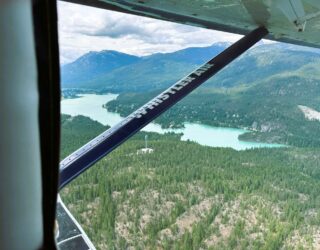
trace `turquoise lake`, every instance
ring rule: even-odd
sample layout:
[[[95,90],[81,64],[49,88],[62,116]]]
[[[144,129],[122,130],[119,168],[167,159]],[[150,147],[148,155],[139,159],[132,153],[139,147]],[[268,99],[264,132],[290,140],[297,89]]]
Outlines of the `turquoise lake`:
[[[283,145],[278,144],[274,144],[239,141],[238,136],[248,131],[241,129],[217,127],[194,123],[185,123],[185,128],[181,129],[162,129],[160,125],[152,123],[141,129],[144,131],[162,133],[170,132],[183,133],[182,140],[189,140],[194,141],[200,144],[215,147],[229,147],[237,150],[241,150],[260,147],[283,147]],[[123,119],[118,113],[110,112],[103,108],[102,105],[116,98],[118,94],[106,94],[102,95],[88,94],[84,94],[79,98],[62,100],[61,105],[61,113],[68,114],[73,116],[80,115],[86,116],[103,124],[106,125],[112,126],[118,123]]]

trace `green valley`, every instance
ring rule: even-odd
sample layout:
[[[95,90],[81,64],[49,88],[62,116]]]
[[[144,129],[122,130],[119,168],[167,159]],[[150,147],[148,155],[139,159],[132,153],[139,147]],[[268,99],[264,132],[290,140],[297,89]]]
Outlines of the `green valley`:
[[[154,133],[148,133],[150,147],[155,150],[151,154],[137,154],[137,150],[143,147],[145,133],[140,132],[132,138],[64,188],[61,194],[64,201],[92,240],[98,249],[275,249],[317,249],[319,245],[318,239],[320,232],[320,195],[320,156],[319,149],[288,148],[266,149],[259,149],[240,151],[229,149],[204,147],[192,142],[182,142],[177,135],[171,134],[161,135]],[[62,116],[62,156],[66,156],[106,128],[100,124],[84,117]]]
[[[240,136],[241,140],[257,141],[273,143],[279,143],[297,146],[307,146],[309,147],[320,146],[320,140],[317,135],[320,130],[320,121],[308,120],[298,106],[303,105],[319,111],[320,105],[320,101],[319,97],[320,89],[320,81],[312,76],[306,77],[293,75],[280,74],[264,79],[258,79],[249,86],[245,85],[229,88],[216,88],[204,86],[180,102],[174,107],[155,120],[164,127],[181,127],[186,122],[198,122],[209,125],[225,127],[248,128],[254,132]],[[119,112],[122,116],[126,116],[157,95],[160,91],[155,91],[148,93],[134,93],[120,94],[117,99],[106,104],[106,108],[110,111]]]
[[[139,132],[63,189],[60,196],[98,249],[276,249],[320,249],[320,243],[320,111],[320,75],[318,70],[320,63],[318,50],[276,43],[255,46],[186,98],[157,118],[155,122],[166,128],[182,128],[185,123],[204,124],[218,127],[245,128],[251,132],[239,135],[240,140],[285,144],[289,147],[247,149],[238,151],[231,148],[202,146],[192,141],[182,141],[182,135],[171,133],[160,134],[148,132]],[[170,53],[138,57],[112,51],[92,52],[83,56],[71,64],[62,66],[62,85],[65,89],[65,98],[74,98],[83,93],[119,93],[116,99],[102,105],[94,103],[100,112],[115,112],[125,117],[195,68],[225,48],[228,44],[216,44],[205,48],[190,48]],[[61,160],[109,127],[83,116],[62,115],[62,127]],[[148,134],[148,147],[153,150],[142,152]],[[92,62],[92,67],[85,67]]]
[[[283,144],[309,147],[320,146],[320,140],[317,135],[320,128],[319,121],[307,119],[298,105],[320,111],[320,101],[319,97],[320,89],[320,75],[318,71],[320,64],[319,51],[298,46],[277,43],[257,45],[220,72],[187,98],[179,103],[155,121],[165,128],[181,128],[185,122],[197,122],[208,125],[239,128],[246,128],[254,132],[241,135],[241,140]],[[120,93],[119,97],[105,106],[108,110],[120,113],[122,116],[126,116],[211,57],[222,51],[229,44],[221,43],[202,48],[191,48],[164,54],[160,53],[143,57],[136,57],[112,51],[91,52],[81,57],[73,63],[62,66],[62,86],[66,88],[78,88],[78,91],[86,91],[90,93]],[[72,93],[73,89],[65,89]]]

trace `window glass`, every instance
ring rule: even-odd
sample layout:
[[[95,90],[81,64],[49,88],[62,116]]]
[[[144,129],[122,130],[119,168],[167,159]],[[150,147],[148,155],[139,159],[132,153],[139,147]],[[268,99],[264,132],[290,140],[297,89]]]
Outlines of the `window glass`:
[[[319,248],[320,218],[320,151],[320,117],[319,50],[263,40],[195,91],[81,175],[61,191],[61,199],[97,249],[300,249]],[[59,3],[59,28],[62,83],[61,120],[61,160],[65,157],[131,113],[191,71],[225,49],[241,36],[66,3]],[[60,217],[59,224],[60,232],[70,233],[73,229],[63,230],[65,220]]]

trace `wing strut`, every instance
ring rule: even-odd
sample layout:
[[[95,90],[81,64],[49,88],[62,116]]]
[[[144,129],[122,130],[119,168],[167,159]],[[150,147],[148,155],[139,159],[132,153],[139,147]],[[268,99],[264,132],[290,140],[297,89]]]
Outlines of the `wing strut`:
[[[182,79],[153,99],[131,114],[119,123],[101,134],[79,149],[64,159],[60,164],[60,172],[59,189],[62,188],[95,163],[133,135],[160,115],[190,93],[199,86],[214,75],[268,34],[267,28],[261,27],[254,30],[235,43],[218,55]]]

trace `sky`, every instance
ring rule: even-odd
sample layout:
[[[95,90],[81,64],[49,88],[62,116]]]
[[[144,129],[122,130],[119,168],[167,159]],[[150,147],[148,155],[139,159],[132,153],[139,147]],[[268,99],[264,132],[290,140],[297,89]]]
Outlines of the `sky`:
[[[171,52],[188,47],[204,47],[219,42],[234,42],[242,36],[233,34],[184,25],[168,22],[161,21],[154,19],[131,15],[63,2],[58,1],[58,8],[59,32],[60,58],[61,64],[70,63],[82,55],[90,51],[115,50],[129,54],[141,56],[148,55],[160,52],[164,53]]]

